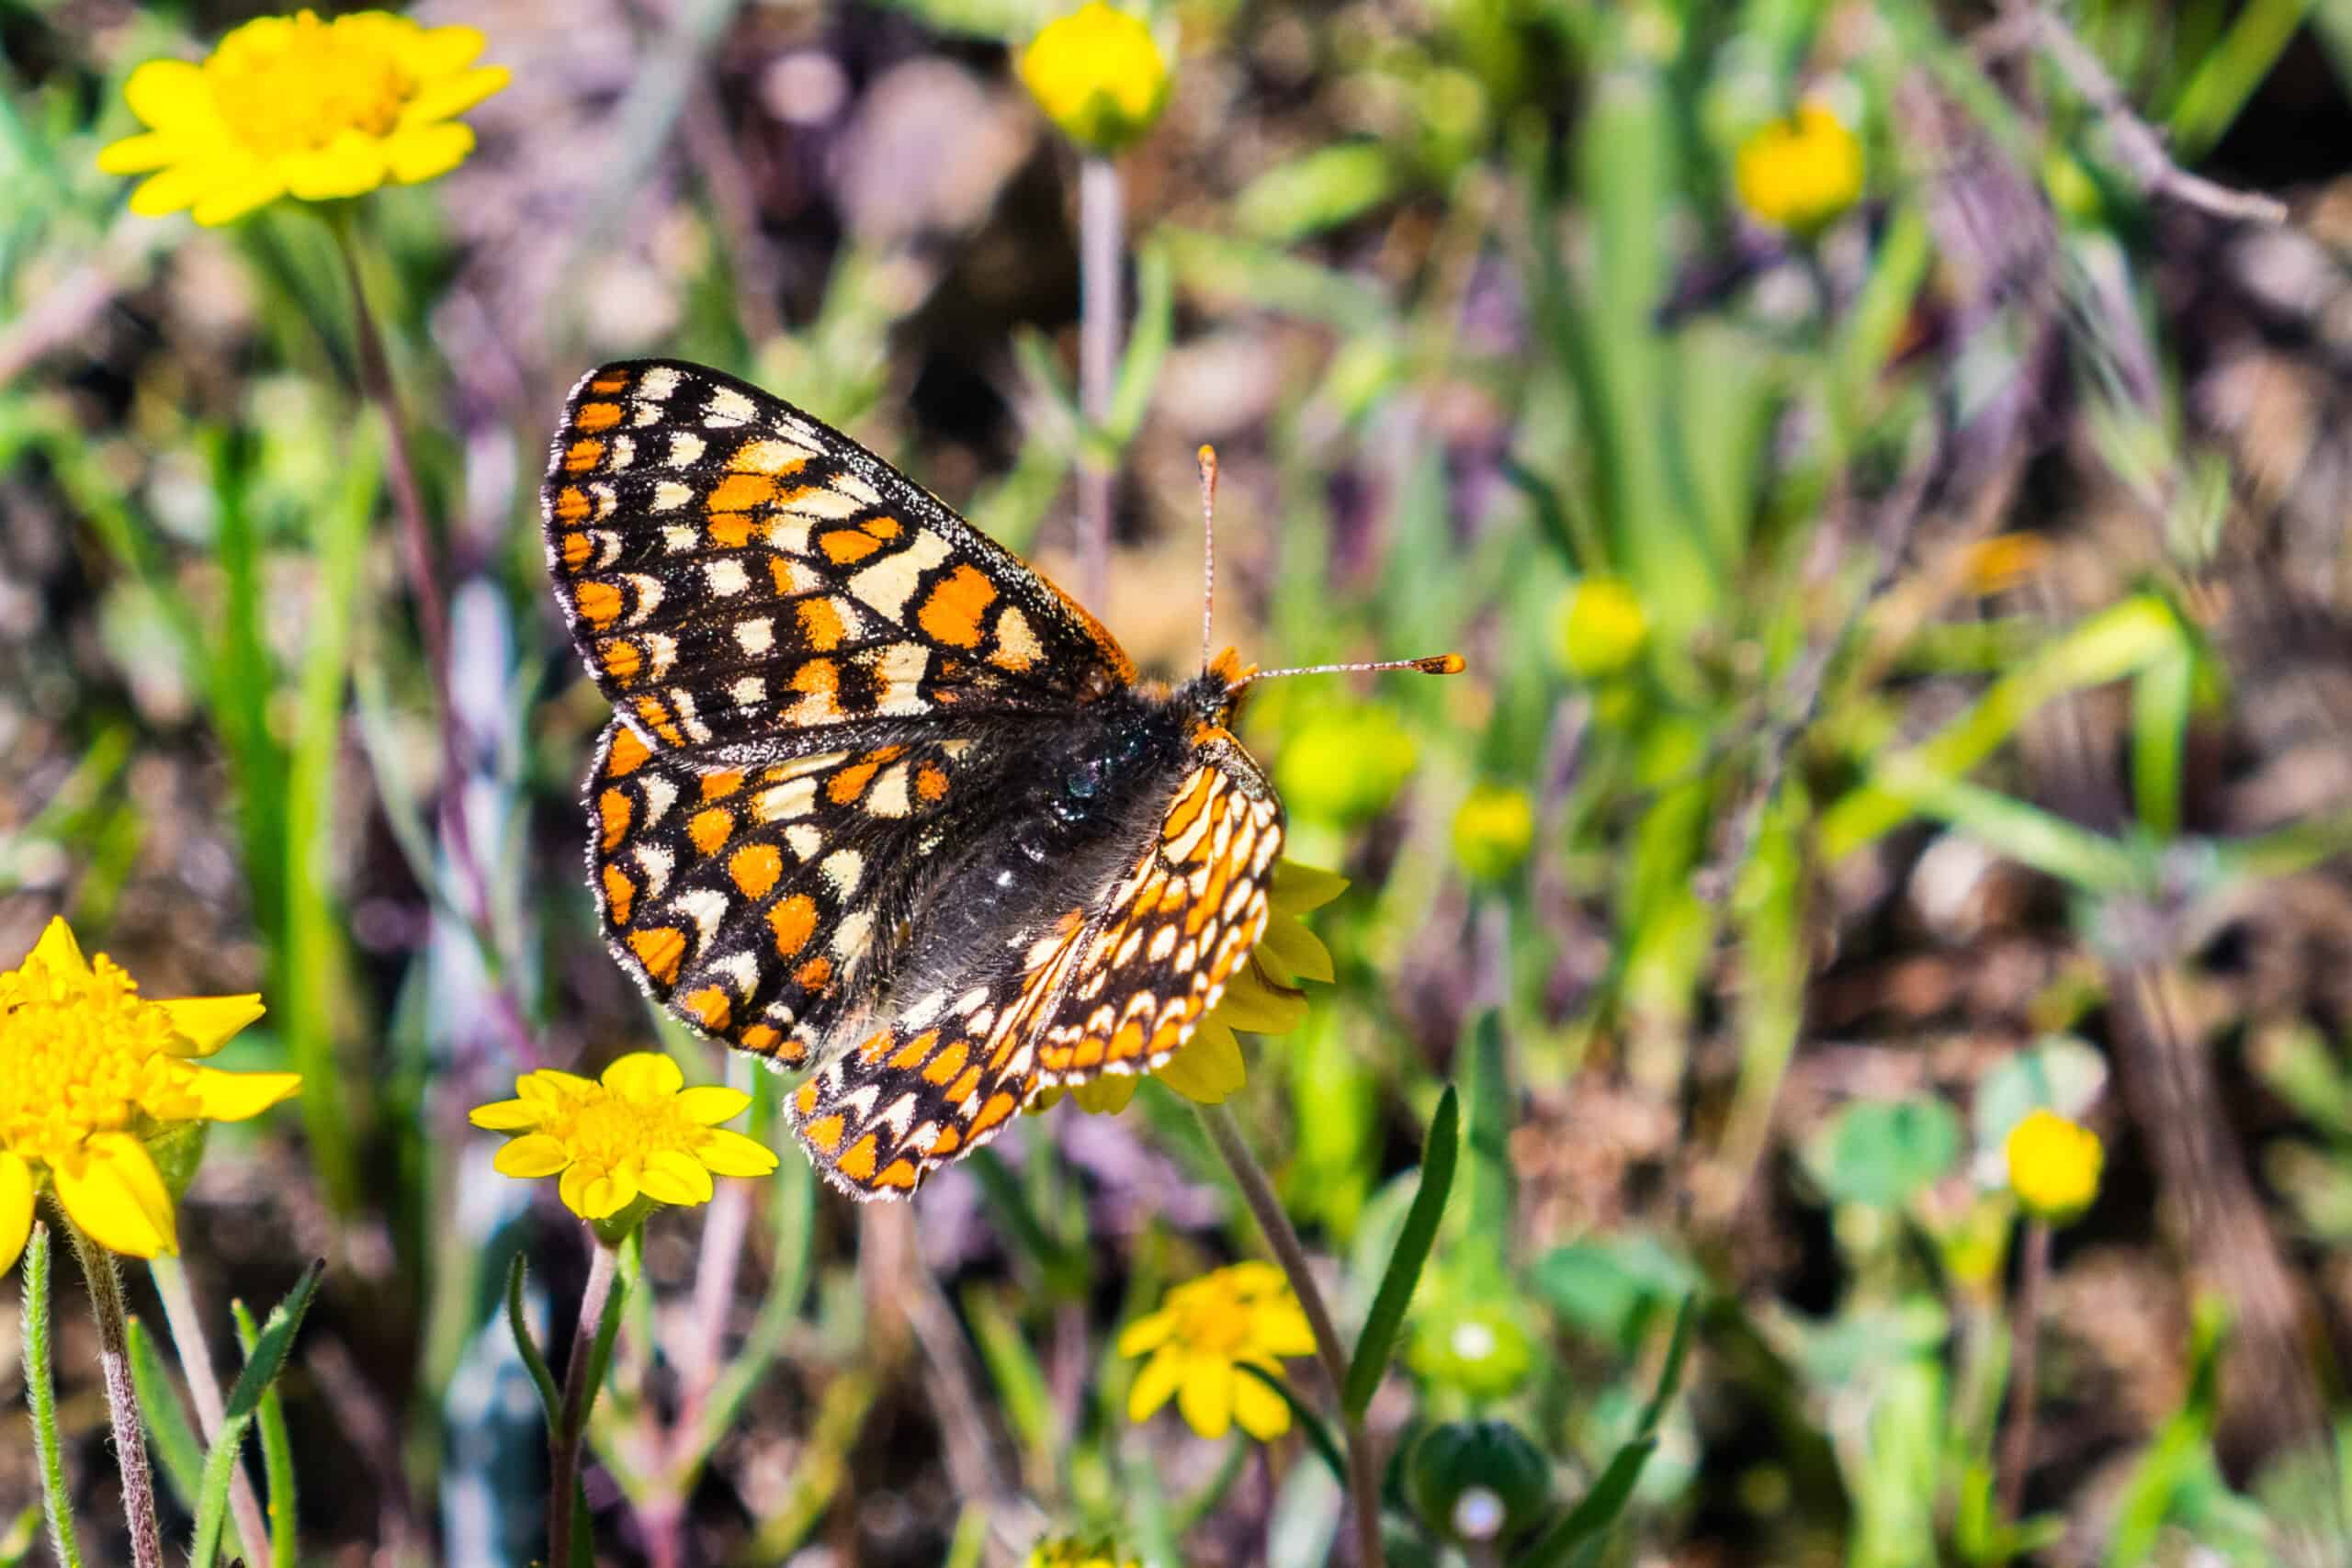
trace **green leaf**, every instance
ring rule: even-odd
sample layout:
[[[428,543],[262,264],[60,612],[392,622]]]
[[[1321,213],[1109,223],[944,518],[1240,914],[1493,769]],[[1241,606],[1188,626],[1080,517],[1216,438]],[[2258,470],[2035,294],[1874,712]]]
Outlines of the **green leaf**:
[[[271,1384],[280,1371],[323,1272],[323,1263],[315,1261],[307,1267],[292,1289],[271,1311],[228,1398],[221,1427],[206,1458],[200,1482],[195,1540],[190,1551],[191,1568],[213,1568],[226,1520],[231,1482],[244,1435]]]
[[[1248,235],[1276,244],[1286,244],[1351,220],[1393,197],[1402,186],[1404,172],[1388,149],[1378,141],[1364,140],[1328,145],[1270,167],[1251,180],[1234,200],[1236,228]]]
[[[1645,1231],[1616,1236],[1600,1236],[1566,1244],[1545,1254],[1532,1269],[1532,1284],[1565,1319],[1595,1338],[1612,1345],[1629,1342],[1654,1311],[1698,1288],[1702,1278],[1695,1267]]]
[[[156,1457],[172,1491],[184,1506],[194,1512],[199,1494],[205,1450],[153,1337],[140,1319],[132,1316],[128,1323],[128,1353],[133,1385]]]
[[[1459,1145],[1459,1111],[1455,1092],[1449,1084],[1438,1104],[1425,1145],[1420,1184],[1369,1313],[1346,1377],[1342,1403],[1349,1418],[1361,1418],[1384,1374],[1416,1286],[1433,1247],[1453,1177]]]
[[[1679,1386],[1695,1327],[1697,1295],[1685,1295],[1653,1395],[1645,1406],[1634,1437],[1618,1450],[1589,1493],[1539,1538],[1518,1561],[1515,1568],[1555,1568],[1574,1559],[1580,1563],[1591,1561],[1590,1548],[1598,1548],[1602,1532],[1614,1523],[1629,1503],[1646,1461],[1657,1446],[1656,1433],[1666,1408]]]
[[[523,1297],[525,1261],[519,1250],[511,1258],[503,1296],[505,1313],[511,1336],[537,1392],[548,1432],[554,1434],[560,1417],[561,1399],[560,1389],[526,1323]]]
[[[51,1249],[47,1224],[35,1220],[22,1261],[22,1338],[25,1378],[44,1506],[55,1555],[62,1568],[82,1568],[58,1432],[51,1343]]]
[[[266,1391],[257,1412],[258,1433],[263,1455],[272,1568],[293,1568],[297,1549],[296,1529],[298,1500],[292,1450],[279,1392],[274,1384]],[[259,1330],[247,1306],[239,1299],[230,1303],[242,1352],[250,1359],[257,1344]]]
[[[1857,1101],[1840,1109],[1806,1151],[1814,1173],[1832,1199],[1885,1208],[1901,1207],[1951,1168],[1962,1150],[1962,1135],[1958,1115],[1941,1100],[1921,1096],[1891,1101]]]

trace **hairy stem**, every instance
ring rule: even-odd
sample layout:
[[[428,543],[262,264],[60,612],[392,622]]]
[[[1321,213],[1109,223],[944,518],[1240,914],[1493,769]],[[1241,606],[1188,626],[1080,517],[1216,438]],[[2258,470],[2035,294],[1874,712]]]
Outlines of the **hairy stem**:
[[[45,1514],[59,1568],[82,1568],[57,1426],[50,1304],[51,1271],[49,1230],[45,1224],[35,1221],[23,1259],[22,1312],[22,1348],[28,1412],[31,1419]]]
[[[136,1568],[163,1568],[162,1540],[151,1470],[144,1443],[144,1427],[130,1369],[127,1307],[112,1254],[90,1240],[69,1217],[65,1228],[85,1279],[94,1319],[98,1331],[103,1382],[120,1473],[122,1496]]]
[[[1346,1384],[1348,1360],[1302,1245],[1264,1170],[1250,1149],[1229,1107],[1195,1106],[1208,1136],[1227,1167],[1291,1284],[1311,1328],[1318,1359],[1329,1386],[1334,1417],[1342,1427],[1349,1480],[1348,1485],[1359,1568],[1381,1568],[1384,1560],[1377,1479],[1368,1435],[1361,1420],[1349,1415],[1341,1393]]]
[[[573,1560],[574,1498],[578,1486],[581,1458],[594,1393],[595,1346],[616,1271],[617,1249],[599,1243],[593,1247],[590,1272],[583,1290],[572,1342],[567,1357],[560,1423],[551,1436],[548,1527],[550,1568],[569,1568]]]

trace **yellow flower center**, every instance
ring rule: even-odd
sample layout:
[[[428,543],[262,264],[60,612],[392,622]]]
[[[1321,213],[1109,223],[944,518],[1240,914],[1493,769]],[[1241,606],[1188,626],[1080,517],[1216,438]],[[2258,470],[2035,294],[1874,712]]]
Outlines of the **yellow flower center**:
[[[266,156],[324,148],[347,130],[380,139],[395,129],[419,82],[393,47],[396,19],[377,15],[353,16],[324,23],[307,9],[290,19],[248,25],[225,37],[204,68],[220,116],[240,141]]]
[[[165,1010],[138,998],[135,981],[102,953],[86,977],[32,962],[11,975],[0,991],[0,1146],[53,1167],[72,1157],[90,1134],[126,1129],[141,1111],[159,1120],[189,1120],[198,1113],[196,1100],[183,1088],[193,1070],[167,1053],[175,1034]]]
[[[660,1152],[674,1151],[692,1155],[706,1130],[676,1113],[674,1098],[666,1096],[655,1100],[639,1100],[615,1096],[600,1088],[591,1096],[565,1103],[548,1112],[538,1129],[560,1141],[576,1164],[609,1170]]]
[[[1227,1359],[1237,1357],[1252,1342],[1256,1319],[1251,1304],[1226,1289],[1204,1289],[1180,1302],[1170,1302],[1177,1314],[1177,1327],[1170,1339],[1199,1354]]]

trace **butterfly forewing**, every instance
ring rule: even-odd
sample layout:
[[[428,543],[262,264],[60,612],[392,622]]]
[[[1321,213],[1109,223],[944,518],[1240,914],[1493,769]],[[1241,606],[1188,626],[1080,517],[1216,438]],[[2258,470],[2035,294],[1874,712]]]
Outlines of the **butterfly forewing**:
[[[605,696],[656,750],[822,749],[827,730],[864,721],[920,718],[952,705],[967,711],[1048,709],[1132,682],[1133,664],[1091,616],[909,479],[828,425],[759,389],[699,366],[644,360],[605,366],[577,384],[552,447],[542,502],[550,570],[577,648]]]

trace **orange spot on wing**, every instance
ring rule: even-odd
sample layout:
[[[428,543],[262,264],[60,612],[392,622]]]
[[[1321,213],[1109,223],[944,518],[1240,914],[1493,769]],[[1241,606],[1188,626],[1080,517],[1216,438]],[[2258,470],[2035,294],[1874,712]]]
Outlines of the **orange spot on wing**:
[[[808,961],[795,971],[794,979],[803,989],[814,991],[823,988],[831,977],[832,964],[830,957],[819,956]]]
[[[1018,1105],[1015,1098],[1010,1092],[1000,1091],[989,1098],[973,1120],[971,1127],[972,1134],[977,1136],[1000,1123],[1011,1115]]]
[[[860,530],[842,528],[825,533],[820,540],[820,545],[827,558],[836,565],[848,565],[863,559],[882,547],[877,540]]]
[[[938,1030],[930,1030],[916,1036],[893,1056],[889,1065],[893,1069],[909,1070],[921,1066],[938,1040]]]
[[[718,547],[731,549],[742,547],[761,528],[748,513],[743,512],[713,513],[707,520],[707,532],[711,542]]]
[[[616,734],[606,758],[605,773],[610,778],[627,777],[653,754],[635,730],[622,725]]]
[[[877,764],[869,761],[841,769],[830,780],[827,787],[830,799],[836,805],[845,805],[856,799],[864,791],[877,771]]]
[[[803,636],[810,648],[820,652],[829,652],[839,647],[844,638],[846,628],[839,608],[831,598],[812,598],[802,602],[797,606],[796,613]]]
[[[564,466],[568,471],[576,473],[590,470],[602,459],[606,446],[603,441],[592,438],[583,438],[573,443],[567,450]]]
[[[738,1038],[738,1043],[746,1050],[764,1054],[772,1050],[781,1037],[778,1031],[766,1023],[755,1023],[742,1030]]]
[[[608,853],[618,845],[627,830],[632,816],[632,804],[627,795],[616,789],[606,788],[598,796],[597,808],[602,829],[601,847]]]
[[[590,383],[590,389],[596,392],[609,394],[623,390],[629,384],[626,373],[601,377]]]
[[[731,835],[735,826],[732,813],[723,807],[712,807],[695,815],[688,823],[689,838],[698,852],[706,855],[713,854]]]
[[[927,803],[935,802],[944,796],[949,786],[946,773],[934,764],[925,761],[917,771],[915,780],[918,797]]]
[[[965,649],[976,648],[980,640],[980,618],[997,596],[996,589],[984,574],[969,565],[963,565],[931,590],[917,615],[922,629],[939,641]]]
[[[902,1156],[873,1178],[872,1184],[876,1189],[888,1189],[911,1191],[916,1182],[916,1167]]]
[[[1170,810],[1163,822],[1162,834],[1165,840],[1181,838],[1191,826],[1204,805],[1211,787],[1211,774],[1204,767],[1196,773],[1193,783]]]
[[[729,857],[728,868],[730,878],[746,897],[756,900],[764,897],[779,879],[782,868],[781,853],[771,844],[751,844],[739,849]]]
[[[587,565],[593,550],[593,543],[584,532],[574,531],[564,534],[560,545],[560,557],[566,570],[576,573]]]
[[[943,1129],[929,1152],[930,1158],[942,1158],[962,1145],[964,1140],[961,1130],[952,1125]]]
[[[593,401],[582,404],[577,412],[574,422],[576,428],[587,434],[612,428],[620,423],[623,412],[618,402]]]
[[[1142,1055],[1147,1047],[1145,1038],[1139,1022],[1131,1021],[1117,1031],[1109,1044],[1108,1055],[1112,1060],[1124,1061]]]
[[[954,1078],[964,1066],[969,1055],[969,1042],[959,1040],[951,1042],[938,1052],[923,1068],[922,1077],[931,1083],[943,1085]]]
[[[706,802],[730,797],[741,790],[745,781],[745,773],[741,770],[729,770],[702,774],[701,780],[701,795]]]
[[[977,1090],[982,1077],[982,1069],[977,1065],[967,1069],[948,1089],[946,1097],[951,1103],[960,1103]]]
[[[744,473],[730,473],[711,489],[706,498],[706,506],[710,513],[742,513],[767,502],[774,498],[776,487],[773,479],[763,475]]]
[[[587,518],[593,510],[586,493],[579,486],[568,485],[559,491],[553,508],[558,520],[567,523],[577,523]]]
[[[612,679],[625,685],[633,681],[642,665],[642,658],[636,646],[626,638],[613,638],[601,645],[600,655],[604,670]]]
[[[797,1112],[805,1116],[814,1111],[819,1099],[819,1087],[816,1079],[812,1078],[800,1086],[794,1093],[793,1103]]]
[[[806,1125],[803,1129],[803,1136],[810,1145],[830,1155],[838,1148],[845,1130],[844,1117],[840,1113],[836,1112]]]
[[[671,746],[684,745],[684,737],[666,705],[659,699],[651,696],[644,696],[637,699],[636,711],[640,722],[650,728],[660,739]]]
[[[607,625],[618,616],[623,606],[623,596],[619,589],[609,583],[602,581],[590,581],[581,584],[576,592],[575,601],[579,613],[595,626],[601,627]]]
[[[863,530],[880,540],[895,539],[902,531],[902,525],[894,517],[885,515],[869,519],[862,525]]]
[[[784,957],[795,956],[803,949],[813,933],[817,923],[817,910],[813,900],[806,894],[796,894],[781,901],[768,911],[767,918],[773,932],[777,952]]]
[[[631,910],[636,888],[632,881],[616,867],[609,865],[603,868],[601,879],[605,897],[608,919],[615,925],[626,925]]]
[[[731,999],[718,987],[711,986],[699,988],[686,997],[682,1005],[698,1020],[706,1030],[717,1032],[724,1030],[731,1011]]]
[[[661,927],[630,933],[627,941],[650,976],[666,987],[674,982],[686,949],[685,937],[677,928]]]
[[[870,1182],[875,1173],[877,1156],[877,1145],[875,1134],[868,1133],[838,1159],[837,1168],[852,1180],[862,1184]]]

